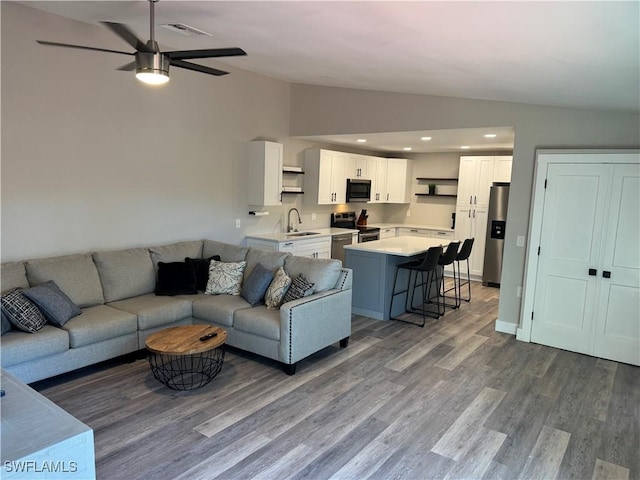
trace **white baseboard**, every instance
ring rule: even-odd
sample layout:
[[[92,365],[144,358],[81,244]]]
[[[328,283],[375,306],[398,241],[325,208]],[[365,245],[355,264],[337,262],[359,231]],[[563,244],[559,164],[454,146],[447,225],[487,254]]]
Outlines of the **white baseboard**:
[[[512,335],[516,335],[518,327],[518,325],[510,322],[507,322],[496,319],[495,324],[495,331],[502,333],[510,334]]]

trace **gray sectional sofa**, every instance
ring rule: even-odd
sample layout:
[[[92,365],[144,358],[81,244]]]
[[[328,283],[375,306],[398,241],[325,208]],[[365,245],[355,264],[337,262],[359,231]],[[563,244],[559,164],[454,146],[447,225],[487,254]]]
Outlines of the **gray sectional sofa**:
[[[227,344],[281,362],[288,374],[293,374],[298,361],[336,342],[346,347],[351,330],[351,270],[342,267],[339,261],[294,257],[289,254],[244,247],[210,240],[184,242],[163,246],[81,254],[1,264],[1,288],[3,292],[16,287],[27,288],[53,280],[68,297],[81,308],[82,313],[72,318],[61,327],[48,324],[34,334],[12,329],[0,338],[1,367],[28,383],[50,377],[145,348],[145,339],[153,333],[168,327],[197,323],[218,325],[228,332]],[[282,266],[292,278],[303,273],[314,285],[311,295],[282,304],[280,309],[270,310],[264,305],[252,306],[239,295],[207,295],[201,292],[195,295],[157,296],[155,292],[158,262],[183,262],[185,258],[209,258],[217,254],[223,262],[247,261],[244,273],[245,280],[259,262],[272,271]]]

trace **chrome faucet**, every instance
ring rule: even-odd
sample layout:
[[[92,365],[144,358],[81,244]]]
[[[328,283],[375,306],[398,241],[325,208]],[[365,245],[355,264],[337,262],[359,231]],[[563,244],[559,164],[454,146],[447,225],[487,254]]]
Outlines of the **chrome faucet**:
[[[298,217],[298,224],[302,223],[299,211],[295,208],[291,208],[288,213],[288,223],[287,232],[298,232],[297,228],[294,228],[291,219],[291,214],[294,210],[295,211]]]

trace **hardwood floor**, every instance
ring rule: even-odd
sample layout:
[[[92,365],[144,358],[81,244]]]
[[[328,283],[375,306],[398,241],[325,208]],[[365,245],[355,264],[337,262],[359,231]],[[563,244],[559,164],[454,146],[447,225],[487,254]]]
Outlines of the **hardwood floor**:
[[[145,360],[94,367],[34,384],[39,391],[94,429],[98,479],[110,479],[408,479],[640,479],[640,368],[519,341],[494,331],[498,290],[473,284],[472,301],[421,328],[399,322],[383,322],[355,316],[349,348],[330,347],[298,364],[298,374],[288,377],[275,363],[229,347],[221,373],[209,385],[189,393],[166,389],[154,379]]]

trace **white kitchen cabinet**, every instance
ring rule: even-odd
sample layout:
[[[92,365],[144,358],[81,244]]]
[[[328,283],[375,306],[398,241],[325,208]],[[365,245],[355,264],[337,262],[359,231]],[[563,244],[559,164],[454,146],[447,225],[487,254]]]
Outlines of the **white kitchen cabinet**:
[[[281,205],[283,158],[283,145],[279,143],[263,141],[253,141],[249,143],[248,190],[248,205],[267,206]]]
[[[346,153],[320,149],[307,149],[305,152],[305,192],[304,199],[305,203],[318,204],[338,204],[346,202]]]
[[[450,241],[454,238],[452,230],[445,230],[429,228],[411,227],[398,227],[398,236],[408,235],[411,236],[421,236],[431,238],[441,238],[446,239]]]
[[[493,182],[500,182],[509,183],[511,182],[512,162],[512,156],[495,156],[494,159]]]
[[[456,216],[455,238],[462,242],[468,238],[474,238],[474,243],[471,255],[469,259],[471,279],[479,281],[482,279],[487,227],[489,198],[491,186],[494,181],[502,181],[495,178],[503,178],[508,174],[510,182],[511,156],[461,156],[460,162]]]
[[[369,179],[371,178],[368,172],[368,162],[370,157],[365,155],[353,154],[346,154],[346,165],[345,174],[346,178]]]
[[[375,176],[371,176],[372,181],[371,200],[369,203],[410,203],[411,180],[412,166],[411,160],[390,158],[370,157],[368,165],[369,173],[375,170]]]
[[[394,158],[387,159],[386,174],[386,196],[385,203],[409,203],[411,190],[412,166],[411,160]]]
[[[318,258],[329,259],[331,256],[331,237],[323,237],[321,238],[317,238],[301,240],[293,242],[294,243],[292,255],[301,256],[312,258]]]
[[[396,236],[397,236],[397,229],[394,227],[388,227],[386,228],[381,228],[380,230],[379,239],[392,238]]]
[[[288,252],[296,256],[303,256],[313,258],[330,258],[331,252],[331,236],[324,237],[281,241],[273,240],[254,239],[252,238],[247,239],[247,246],[262,249],[284,252]]]

